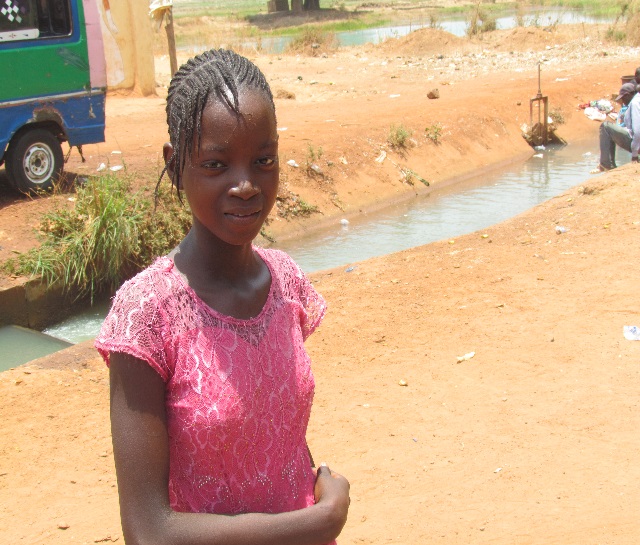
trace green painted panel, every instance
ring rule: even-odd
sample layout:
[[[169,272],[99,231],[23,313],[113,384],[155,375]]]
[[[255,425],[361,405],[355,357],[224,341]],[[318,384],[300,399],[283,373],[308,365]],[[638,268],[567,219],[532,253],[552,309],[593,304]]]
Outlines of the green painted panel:
[[[0,101],[15,100],[46,95],[78,91],[90,87],[90,76],[84,16],[80,2],[73,0],[74,10],[78,9],[79,32],[74,32],[75,38],[44,38],[11,43],[15,46],[24,43],[23,47],[8,48],[0,47]]]

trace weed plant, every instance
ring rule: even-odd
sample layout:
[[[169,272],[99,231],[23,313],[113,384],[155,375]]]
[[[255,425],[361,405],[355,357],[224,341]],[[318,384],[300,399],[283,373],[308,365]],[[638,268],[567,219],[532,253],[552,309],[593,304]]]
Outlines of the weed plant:
[[[497,21],[495,15],[488,13],[485,9],[481,8],[479,3],[478,3],[475,10],[470,15],[467,25],[466,33],[468,37],[476,36],[486,32],[497,30]]]
[[[416,179],[428,187],[430,184],[428,180],[427,180],[411,169],[407,168],[401,169],[401,174],[404,182],[408,184],[413,186],[415,184],[414,179]]]
[[[306,171],[308,175],[313,177],[319,175],[324,178],[322,171],[316,161],[320,161],[320,160],[324,154],[323,148],[320,145],[318,148],[314,148],[312,144],[308,144],[307,154],[305,160],[305,165]]]
[[[316,213],[321,213],[318,207],[307,202],[299,196],[290,192],[289,194],[277,197],[276,202],[277,211],[279,216],[285,219],[296,217],[308,217]]]
[[[323,31],[323,30],[314,26],[303,27],[302,32],[294,37],[286,46],[286,52],[291,53],[303,53],[315,56],[325,52],[334,50],[337,46],[335,36],[333,33]]]
[[[14,274],[41,278],[48,286],[60,284],[65,291],[79,298],[88,296],[92,299],[100,293],[113,292],[119,285],[152,262],[154,258],[170,250],[183,238],[192,220],[188,209],[172,195],[166,195],[155,209],[153,198],[141,192],[131,193],[128,177],[109,174],[91,180],[77,190],[75,207],[58,209],[44,215],[41,226],[44,239],[40,247],[19,255],[3,264],[4,271]]]
[[[437,144],[439,143],[441,136],[443,127],[440,124],[436,123],[425,128],[425,134],[426,138]]]
[[[388,144],[392,147],[398,149],[403,149],[407,148],[409,139],[413,134],[410,130],[406,128],[401,124],[399,126],[391,125],[387,139]]]

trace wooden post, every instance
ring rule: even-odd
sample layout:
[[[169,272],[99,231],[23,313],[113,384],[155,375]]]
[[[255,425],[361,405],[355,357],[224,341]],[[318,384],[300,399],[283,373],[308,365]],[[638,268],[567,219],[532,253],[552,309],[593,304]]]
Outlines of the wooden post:
[[[165,28],[167,36],[170,61],[171,78],[176,73],[178,69],[177,62],[177,57],[174,31],[172,11],[172,7],[169,7],[166,13],[166,24]]]

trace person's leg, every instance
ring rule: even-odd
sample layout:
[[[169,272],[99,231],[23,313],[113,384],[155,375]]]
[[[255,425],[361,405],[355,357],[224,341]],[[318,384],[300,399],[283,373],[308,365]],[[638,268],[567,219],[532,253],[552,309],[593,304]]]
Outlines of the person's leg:
[[[608,170],[616,168],[615,159],[615,147],[616,145],[611,136],[611,127],[613,124],[609,122],[604,122],[600,124],[599,133],[600,155],[599,167],[602,169]]]
[[[603,122],[600,127],[600,166],[606,169],[611,169],[616,168],[615,155],[617,145],[630,152],[631,138],[626,129],[614,123],[608,122]]]

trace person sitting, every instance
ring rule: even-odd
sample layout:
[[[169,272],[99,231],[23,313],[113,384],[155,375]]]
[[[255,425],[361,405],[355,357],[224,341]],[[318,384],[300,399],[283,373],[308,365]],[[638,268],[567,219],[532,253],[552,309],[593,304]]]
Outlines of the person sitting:
[[[637,92],[637,87],[635,83],[625,83],[621,87],[616,101],[623,107],[627,107],[623,116],[618,118],[618,122],[603,122],[599,128],[600,161],[598,167],[591,173],[603,172],[616,168],[616,145],[632,154],[631,162],[638,162],[638,157],[640,146],[640,96]]]

